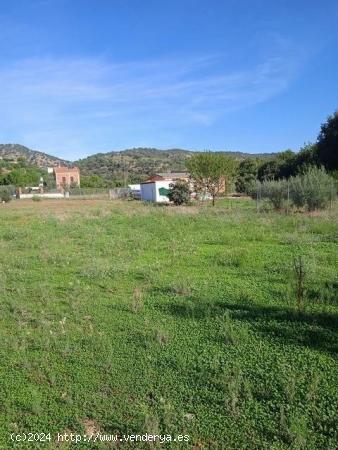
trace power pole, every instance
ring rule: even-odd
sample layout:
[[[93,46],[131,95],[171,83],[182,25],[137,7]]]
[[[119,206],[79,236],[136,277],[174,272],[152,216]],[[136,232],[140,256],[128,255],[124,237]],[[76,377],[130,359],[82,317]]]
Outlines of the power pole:
[[[259,209],[259,194],[260,184],[257,179],[256,184],[256,210],[258,213]]]
[[[289,214],[290,196],[290,191],[289,182],[289,178],[287,181],[287,214]]]
[[[127,175],[126,162],[124,158],[124,187],[127,187],[127,177],[128,179]]]

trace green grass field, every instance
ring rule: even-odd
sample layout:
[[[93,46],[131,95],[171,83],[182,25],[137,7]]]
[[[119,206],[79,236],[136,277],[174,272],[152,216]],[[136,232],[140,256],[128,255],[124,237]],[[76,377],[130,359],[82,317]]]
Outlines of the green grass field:
[[[220,201],[217,206],[169,207],[146,206],[139,202],[71,201],[17,201],[0,207],[0,326],[1,348],[0,381],[0,448],[55,449],[157,448],[155,444],[107,443],[55,443],[55,434],[69,432],[84,434],[94,430],[103,434],[157,433],[189,436],[189,443],[173,443],[161,448],[180,449],[337,449],[338,398],[337,331],[338,304],[337,299],[337,210],[312,215],[300,214],[284,215],[271,212],[256,213],[254,202],[242,200]],[[294,257],[301,255],[306,266],[305,293],[301,310],[297,308],[292,267]],[[11,433],[19,434],[25,432],[51,433],[51,443],[11,442]]]

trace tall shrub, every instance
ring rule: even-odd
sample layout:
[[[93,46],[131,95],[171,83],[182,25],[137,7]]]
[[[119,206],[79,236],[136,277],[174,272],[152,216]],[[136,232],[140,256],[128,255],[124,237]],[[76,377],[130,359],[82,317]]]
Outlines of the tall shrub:
[[[0,187],[0,202],[2,202],[9,203],[7,202],[11,201],[11,194],[10,189],[7,188],[9,187],[1,186]]]
[[[312,211],[318,209],[323,209],[327,207],[330,202],[333,192],[333,181],[331,177],[330,177],[323,168],[310,167],[304,175],[302,175],[303,183],[306,194],[306,198],[307,210]]]
[[[190,192],[189,185],[187,182],[183,181],[180,180],[175,183],[170,184],[169,188],[170,187],[168,195],[169,200],[171,201],[176,205],[188,204],[190,201]]]
[[[304,174],[293,177],[290,180],[290,196],[293,203],[296,207],[305,207],[310,211],[326,208],[331,200],[333,195],[335,195],[335,189],[333,180],[326,172],[324,168],[310,167]]]
[[[285,202],[287,198],[287,182],[284,180],[273,180],[269,181],[263,181],[260,185],[260,189],[261,197],[269,200],[272,204],[275,209],[280,210],[285,206]]]

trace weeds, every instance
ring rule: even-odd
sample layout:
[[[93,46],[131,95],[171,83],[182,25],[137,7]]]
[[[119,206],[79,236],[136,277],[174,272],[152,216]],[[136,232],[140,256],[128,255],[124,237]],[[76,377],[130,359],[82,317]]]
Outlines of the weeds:
[[[131,309],[134,313],[138,313],[139,312],[143,309],[144,305],[144,294],[143,290],[139,287],[136,287],[133,292],[131,305]]]
[[[189,297],[192,293],[192,289],[187,285],[187,282],[174,282],[176,283],[171,284],[169,288],[169,291],[173,294],[179,296]]]
[[[169,335],[166,331],[161,329],[157,329],[155,334],[155,338],[157,342],[161,345],[164,345],[168,343],[169,341]]]
[[[236,344],[238,341],[238,337],[239,339],[238,333],[235,328],[234,324],[230,316],[229,312],[226,312],[220,321],[220,334],[222,338],[223,341],[227,344]]]
[[[304,302],[306,295],[306,283],[307,275],[305,263],[303,255],[298,255],[293,257],[293,265],[292,265],[294,280],[294,289],[296,305],[298,312],[303,311],[304,307]]]
[[[247,259],[247,251],[244,249],[238,249],[238,250],[230,252],[226,252],[225,255],[221,255],[219,258],[219,264],[225,267],[228,267],[239,268],[244,266]]]
[[[293,414],[290,419],[289,429],[289,433],[292,447],[295,450],[299,450],[308,449],[309,447],[307,446],[308,442],[308,435],[309,433],[308,428],[307,419],[306,415],[302,413],[303,414]]]
[[[239,368],[235,368],[229,375],[225,377],[223,385],[225,394],[225,402],[226,406],[233,416],[237,416],[240,414],[242,403],[249,400],[253,400],[251,384],[247,378],[245,378]]]

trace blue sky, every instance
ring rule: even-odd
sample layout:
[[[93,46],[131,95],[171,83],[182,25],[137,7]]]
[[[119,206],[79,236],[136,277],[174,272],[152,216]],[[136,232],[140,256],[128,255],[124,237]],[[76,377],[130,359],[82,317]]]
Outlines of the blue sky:
[[[248,151],[252,153],[278,151],[288,148],[296,150],[306,142],[315,140],[321,124],[338,106],[338,2],[331,0],[273,1],[257,0],[52,0],[0,1],[0,143],[18,143],[72,160],[94,153],[139,146],[151,147]]]

